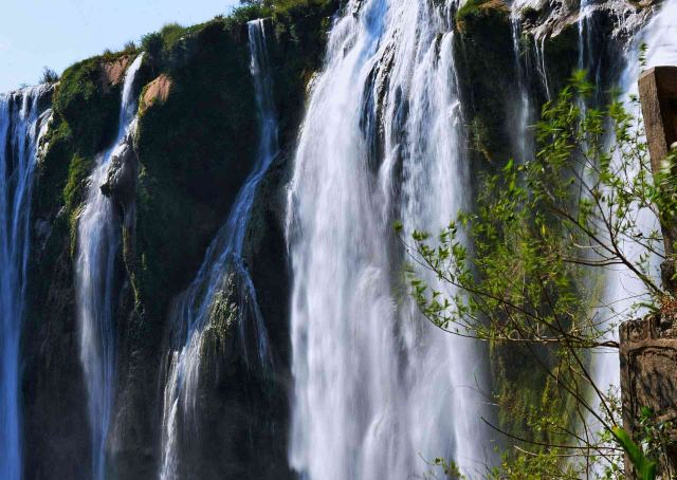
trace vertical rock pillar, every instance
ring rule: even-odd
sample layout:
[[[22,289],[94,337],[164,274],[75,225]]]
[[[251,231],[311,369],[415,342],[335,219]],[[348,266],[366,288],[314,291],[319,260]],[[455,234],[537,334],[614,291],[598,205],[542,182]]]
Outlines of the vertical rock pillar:
[[[665,168],[663,164],[672,148],[677,142],[677,65],[650,68],[639,77],[639,90],[646,135],[651,161],[652,170],[654,174]],[[677,241],[677,218],[671,217],[669,212],[661,212],[661,224],[664,240],[666,260],[661,267],[662,279],[665,288],[673,293],[677,292],[677,282],[671,278],[675,275],[675,245]],[[677,171],[673,171],[673,175],[677,175]]]
[[[638,443],[643,436],[641,421],[642,409],[648,406],[655,414],[650,423],[666,425],[665,436],[673,442],[677,442],[677,315],[673,312],[659,312],[638,320],[626,322],[620,328],[621,391],[624,427]],[[666,168],[664,162],[677,141],[677,66],[651,68],[642,74],[639,81],[639,90],[647,141],[654,175]],[[677,240],[677,219],[669,216],[669,212],[660,212],[666,259],[661,266],[662,283],[666,291],[677,293],[677,282],[673,279],[675,272],[675,247]],[[659,468],[660,478],[670,478],[677,470],[677,447],[666,449],[661,457]],[[626,478],[636,478],[626,455]]]

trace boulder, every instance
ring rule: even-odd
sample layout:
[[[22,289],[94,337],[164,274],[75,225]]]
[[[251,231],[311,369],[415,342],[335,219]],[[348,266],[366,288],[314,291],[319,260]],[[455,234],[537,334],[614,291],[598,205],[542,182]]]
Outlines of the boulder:
[[[127,136],[124,142],[118,146],[112,154],[105,183],[100,187],[103,194],[113,200],[123,217],[129,212],[134,202],[137,172],[138,159],[133,147],[133,130]]]

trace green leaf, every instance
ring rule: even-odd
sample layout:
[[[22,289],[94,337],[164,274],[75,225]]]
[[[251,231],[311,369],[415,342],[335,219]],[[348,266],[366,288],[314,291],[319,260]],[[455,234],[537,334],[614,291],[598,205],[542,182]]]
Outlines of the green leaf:
[[[619,427],[613,427],[612,431],[618,442],[622,447],[628,456],[637,474],[641,480],[656,480],[656,462],[652,461],[648,458],[645,455],[624,429]]]

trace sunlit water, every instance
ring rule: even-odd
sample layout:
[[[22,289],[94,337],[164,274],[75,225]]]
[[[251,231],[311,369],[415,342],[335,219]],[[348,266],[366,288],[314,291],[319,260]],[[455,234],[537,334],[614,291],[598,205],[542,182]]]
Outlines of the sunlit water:
[[[269,67],[265,24],[263,20],[256,20],[248,23],[250,58],[250,70],[254,86],[259,122],[259,142],[253,169],[237,196],[227,220],[210,246],[199,272],[187,291],[182,294],[172,318],[173,338],[163,399],[162,458],[159,474],[160,480],[173,480],[181,478],[180,459],[180,421],[189,428],[195,418],[199,383],[203,334],[210,320],[219,295],[234,287],[237,291],[238,324],[246,362],[252,368],[272,369],[273,365],[265,323],[259,307],[255,288],[243,256],[244,241],[257,189],[278,152],[278,128],[272,89],[272,79]],[[247,349],[253,342],[254,352]]]
[[[50,87],[43,85],[0,96],[0,389],[0,477],[4,480],[19,480],[22,475],[22,458],[21,417],[19,405],[20,360],[19,356],[21,331],[25,310],[25,295],[27,283],[27,268],[30,246],[30,211],[32,190],[37,159],[37,149],[41,135],[45,132],[51,110],[40,111],[40,99]]]
[[[120,226],[115,217],[112,201],[101,192],[101,186],[106,180],[109,164],[115,151],[133,130],[136,116],[138,91],[135,87],[135,79],[142,62],[143,55],[139,55],[126,72],[122,92],[118,131],[112,148],[97,156],[94,170],[90,177],[85,205],[78,222],[77,256],[75,266],[75,277],[77,312],[80,346],[80,357],[84,371],[88,397],[88,416],[90,424],[93,478],[99,480],[106,479],[106,442],[111,416],[115,385],[115,362],[116,334],[114,322],[115,280],[116,259],[120,249]]]
[[[421,317],[402,283],[402,247],[393,236],[393,221],[402,220],[406,237],[416,228],[436,232],[453,218],[459,208],[467,207],[472,194],[468,174],[468,162],[453,52],[451,3],[410,0],[368,0],[350,3],[331,31],[324,69],[314,84],[300,138],[289,196],[288,240],[293,270],[292,314],[291,319],[294,380],[291,439],[288,455],[292,466],[307,480],[334,480],[409,479],[430,470],[426,462],[438,457],[456,461],[467,475],[477,477],[484,473],[493,447],[480,421],[486,413],[484,358],[474,342],[441,332]],[[421,271],[433,288],[437,280]]]

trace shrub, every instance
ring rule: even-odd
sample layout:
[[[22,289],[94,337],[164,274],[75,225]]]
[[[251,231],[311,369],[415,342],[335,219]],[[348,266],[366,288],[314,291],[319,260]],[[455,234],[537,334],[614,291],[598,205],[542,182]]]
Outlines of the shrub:
[[[40,83],[44,84],[47,83],[51,84],[55,83],[59,81],[59,75],[52,69],[46,66],[43,68],[43,72],[40,81]]]

